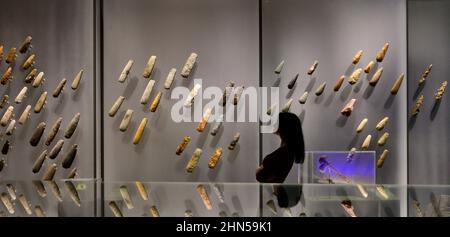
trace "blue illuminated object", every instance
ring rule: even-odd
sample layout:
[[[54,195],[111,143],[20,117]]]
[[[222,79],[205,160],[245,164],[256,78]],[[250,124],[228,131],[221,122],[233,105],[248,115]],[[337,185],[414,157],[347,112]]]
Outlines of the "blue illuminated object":
[[[375,152],[355,152],[349,161],[349,152],[318,152],[312,154],[313,172],[312,171],[313,179],[313,183],[336,183],[359,184],[375,184],[376,178],[375,169],[376,171],[375,162]]]

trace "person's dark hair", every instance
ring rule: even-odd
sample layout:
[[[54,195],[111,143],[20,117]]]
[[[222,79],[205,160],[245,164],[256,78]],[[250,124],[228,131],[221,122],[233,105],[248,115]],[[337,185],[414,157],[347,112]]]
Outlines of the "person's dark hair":
[[[295,163],[303,163],[305,155],[304,152],[305,152],[303,136],[301,122],[297,115],[292,113],[284,112],[279,113],[278,130],[275,132],[280,136],[283,145],[287,146],[288,151],[295,157]]]

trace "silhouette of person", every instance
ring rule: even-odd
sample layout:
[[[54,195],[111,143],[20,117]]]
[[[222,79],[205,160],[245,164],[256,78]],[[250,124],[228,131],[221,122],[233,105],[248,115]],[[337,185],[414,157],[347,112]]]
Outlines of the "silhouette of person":
[[[305,150],[301,122],[297,115],[291,113],[283,112],[279,114],[278,128],[275,134],[279,136],[281,140],[281,144],[279,148],[265,157],[261,165],[257,168],[256,175],[257,182],[266,183],[283,183],[291,170],[294,163],[303,164],[305,156]],[[273,187],[274,193],[277,196],[279,207],[290,207],[296,205],[300,199],[302,191],[302,186],[297,184],[293,185],[276,185]]]

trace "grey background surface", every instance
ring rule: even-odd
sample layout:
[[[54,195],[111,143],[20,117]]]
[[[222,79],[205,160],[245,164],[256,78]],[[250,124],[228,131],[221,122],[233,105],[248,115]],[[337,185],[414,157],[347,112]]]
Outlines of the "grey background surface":
[[[294,99],[290,112],[298,114],[303,123],[306,151],[345,151],[355,147],[359,149],[367,135],[372,134],[371,150],[375,150],[378,157],[384,149],[376,145],[378,138],[386,131],[390,133],[390,138],[385,148],[391,152],[382,169],[377,169],[377,182],[382,183],[397,184],[406,183],[406,101],[406,83],[403,84],[397,96],[390,96],[390,88],[401,73],[406,73],[406,1],[332,1],[328,0],[310,1],[278,0],[263,0],[263,86],[280,86],[280,107],[290,98]],[[375,60],[375,56],[385,42],[389,42],[390,46],[385,60],[377,66],[385,68],[382,77],[375,88],[369,86],[368,82],[375,71],[374,68],[367,78],[364,72],[359,82],[352,87],[346,80],[337,94],[333,89],[336,80],[342,75],[348,76],[358,67],[364,68],[370,60]],[[269,134],[263,134],[263,155],[266,155],[279,146],[279,139]],[[357,100],[354,111],[349,118],[343,117],[339,112],[352,97]],[[376,125],[384,116],[389,116],[390,121],[382,133],[374,129]],[[365,50],[362,59],[356,67],[352,65],[352,58],[359,49]],[[357,136],[355,129],[363,118],[368,118],[369,122],[363,132]],[[279,80],[273,71],[281,60],[285,59],[286,63]],[[306,72],[315,59],[319,61],[318,69],[311,77]],[[322,82],[328,83],[324,92],[319,98],[313,93]],[[298,72],[300,75],[295,88],[290,92],[287,86],[290,81]],[[304,91],[310,91],[307,103],[303,106],[297,101]]]
[[[192,1],[172,0],[134,0],[130,1],[110,0],[104,2],[104,112],[105,116],[104,127],[105,146],[104,151],[104,177],[106,181],[206,181],[255,182],[254,174],[258,161],[258,123],[225,123],[221,133],[214,137],[208,134],[212,126],[208,125],[201,135],[195,129],[198,123],[174,123],[170,115],[171,107],[177,100],[170,100],[170,92],[164,89],[163,85],[169,70],[173,67],[177,68],[177,74],[172,89],[176,86],[186,86],[190,89],[194,86],[193,79],[198,78],[203,79],[203,88],[210,86],[224,87],[229,80],[234,80],[237,85],[258,86],[258,54],[258,1],[248,1],[196,0]],[[151,96],[151,101],[159,91],[163,91],[163,95],[156,113],[149,112],[150,104],[142,106],[139,102],[148,80],[141,76],[148,59],[152,55],[157,55],[157,62],[152,79],[157,80]],[[192,51],[199,55],[196,67],[189,79],[184,79],[179,75],[187,58]],[[196,147],[204,149],[198,166],[192,174],[186,173],[185,167]],[[132,145],[132,139],[142,117],[147,117],[149,122],[139,145]],[[206,164],[218,145],[224,148],[221,160],[216,170],[209,170]],[[124,134],[117,129],[127,108],[135,111],[130,127]],[[118,82],[119,75],[129,59],[136,60],[126,83],[122,84]],[[111,106],[119,95],[127,97],[115,118],[110,118],[107,114]],[[175,155],[175,148],[187,134],[193,138],[183,154],[179,157]],[[236,131],[241,133],[240,145],[232,153],[226,148]],[[203,100],[205,105],[209,100]]]
[[[410,77],[408,85],[408,114],[410,114],[417,98],[423,93],[425,101],[419,114],[415,119],[408,118],[409,154],[409,184],[449,184],[450,176],[449,172],[450,142],[450,111],[448,87],[440,103],[435,103],[435,93],[443,81],[449,81],[450,67],[450,47],[449,43],[450,37],[450,15],[450,1],[441,0],[427,1],[409,0],[408,17],[408,29],[409,49],[408,68]],[[418,81],[429,64],[433,64],[433,68],[423,88],[418,88]]]
[[[371,148],[379,155],[383,150],[375,145],[381,133],[374,129],[377,122],[386,115],[391,118],[386,129],[391,135],[387,144],[390,154],[383,168],[378,170],[377,183],[406,184],[407,170],[411,184],[448,184],[448,151],[449,137],[447,92],[439,105],[434,103],[434,94],[449,72],[449,2],[444,0],[410,0],[406,19],[406,1],[321,0],[317,1],[263,0],[263,72],[263,86],[281,86],[281,105],[290,97],[295,98],[291,111],[299,115],[303,122],[307,150],[347,150],[354,146],[359,147],[368,133],[373,135]],[[105,180],[190,181],[254,182],[254,170],[258,162],[258,123],[227,123],[215,139],[209,135],[211,124],[202,135],[195,131],[197,123],[175,124],[170,119],[170,108],[174,102],[162,86],[170,68],[177,67],[177,76],[173,86],[186,86],[192,89],[194,78],[204,78],[203,85],[224,87],[229,79],[248,86],[258,86],[258,1],[157,0],[153,1],[135,0],[131,1],[109,0],[104,2],[104,109],[104,162]],[[47,107],[39,114],[33,114],[25,126],[18,125],[14,135],[0,141],[2,147],[6,139],[12,141],[13,148],[5,158],[9,164],[0,174],[2,180],[28,180],[41,178],[49,162],[34,176],[31,171],[34,160],[46,147],[43,142],[50,127],[59,116],[63,116],[62,132],[76,111],[83,115],[73,138],[65,143],[64,149],[55,162],[59,164],[66,148],[76,142],[80,148],[74,166],[79,167],[79,178],[92,178],[94,173],[94,57],[93,0],[45,0],[35,1],[18,0],[14,1],[1,1],[4,10],[0,16],[0,38],[6,54],[10,47],[19,47],[27,35],[33,35],[33,53],[37,54],[37,69],[45,72],[46,80],[42,86],[36,89],[22,82],[27,73],[18,68],[27,57],[18,53],[12,82],[0,87],[0,95],[9,94],[16,120],[28,104],[33,106],[44,89],[49,92]],[[392,44],[384,62],[380,64],[385,70],[379,83],[372,91],[364,73],[359,84],[350,87],[346,81],[338,93],[331,91],[336,80],[341,74],[349,75],[354,69],[351,64],[352,57],[361,48],[365,52],[358,67],[365,67],[386,41]],[[151,97],[163,90],[163,98],[156,113],[148,112],[149,105],[142,107],[138,102],[148,81],[141,76],[149,55],[159,56],[152,79],[157,81]],[[192,77],[183,80],[178,74],[190,52],[198,52],[199,60]],[[191,176],[183,171],[195,147],[202,147],[204,151],[198,169]],[[38,147],[30,147],[29,139],[37,124],[42,121],[47,122],[47,129]],[[139,122],[144,116],[150,119],[140,145],[136,146],[130,144]],[[210,172],[206,163],[218,145],[224,147],[224,154],[218,168]],[[126,133],[121,133],[117,128],[127,108],[135,109],[132,125]],[[108,118],[107,113],[111,105],[120,94],[128,98],[115,118]],[[277,148],[280,142],[275,136],[265,134],[263,138],[263,156]],[[399,74],[405,72],[408,61],[408,72],[397,97],[390,96],[389,89]],[[417,119],[410,119],[409,115],[418,94],[424,94],[426,101]],[[117,83],[117,79],[128,59],[134,59],[135,63],[126,84]],[[435,66],[424,88],[417,91],[417,80],[430,62]],[[338,111],[352,98],[357,98],[355,112],[345,120]],[[181,158],[174,155],[175,148],[185,135],[191,135],[192,141]],[[163,214],[171,215],[176,209],[168,209],[174,202],[165,200],[164,191],[172,197],[172,190],[159,187],[162,191],[161,205]],[[53,90],[63,77],[68,79],[65,92],[57,100],[50,97]],[[69,87],[73,78],[82,67],[85,71],[80,88],[74,93]],[[230,153],[226,148],[237,130],[242,134],[238,150]],[[22,104],[16,106],[12,100],[24,86],[28,86],[28,96]],[[362,135],[356,136],[354,129],[365,116],[370,120]],[[280,80],[277,80],[273,70],[283,58],[287,61]],[[289,93],[287,85],[296,73],[301,73],[293,93]],[[314,60],[319,60],[319,67],[311,78],[305,74]],[[244,206],[256,199],[257,190],[248,196],[240,190],[233,190],[246,198]],[[328,85],[323,95],[317,98],[313,93],[320,84],[326,81]],[[297,100],[306,89],[311,92],[306,105],[300,105]],[[113,189],[107,186],[107,199],[117,199]],[[65,178],[68,172],[60,167],[56,178]],[[1,75],[7,69],[4,59],[0,64]],[[378,210],[369,208],[363,212],[371,215]],[[54,216],[57,212],[54,206],[47,210]],[[253,215],[253,205],[244,214]],[[396,214],[398,206],[395,202],[392,208]],[[389,215],[385,208],[379,215]],[[404,193],[400,189],[399,195],[403,201]],[[63,135],[61,131],[52,145]],[[60,216],[67,212],[60,207]],[[291,174],[290,178],[295,181],[296,176]],[[409,152],[408,163],[406,155],[407,148]]]
[[[58,1],[50,0],[30,1],[20,0],[16,1],[1,1],[3,10],[0,16],[0,44],[3,44],[6,52],[12,47],[19,48],[27,35],[31,35],[33,40],[31,52],[36,54],[35,68],[44,72],[46,80],[39,88],[33,88],[30,84],[26,84],[24,80],[30,69],[25,72],[20,68],[27,56],[19,53],[14,65],[13,80],[6,85],[0,87],[0,97],[8,93],[10,103],[14,108],[16,122],[28,104],[32,106],[31,117],[24,126],[17,124],[17,128],[12,137],[4,136],[1,142],[2,147],[6,139],[10,140],[13,146],[6,157],[8,165],[0,174],[0,178],[12,180],[22,180],[41,179],[48,165],[54,162],[60,164],[63,156],[72,144],[79,144],[78,153],[72,167],[78,167],[78,178],[92,178],[94,174],[94,75],[93,55],[94,51],[93,31],[93,0],[81,0],[77,1],[65,0]],[[71,119],[77,112],[81,112],[81,119],[75,132],[70,140],[65,139],[63,149],[57,158],[51,162],[47,159],[40,173],[35,175],[31,172],[34,161],[44,149],[50,150],[59,139],[64,138],[64,132]],[[33,148],[28,142],[37,124],[43,121],[47,124],[44,134],[38,146]],[[61,129],[52,144],[48,147],[44,144],[48,131],[59,116],[63,117]],[[47,104],[39,114],[33,112],[34,105],[43,91],[48,91]],[[52,97],[53,91],[62,78],[66,78],[67,82],[64,92],[56,99]],[[73,91],[70,86],[75,76],[83,67],[84,75],[77,91]],[[27,97],[20,105],[14,104],[14,99],[24,86],[28,87]],[[60,165],[56,175],[57,179],[66,178],[70,170],[65,170]],[[0,71],[2,76],[8,66],[4,60],[0,64]],[[6,108],[0,111],[2,117]],[[2,128],[3,133],[6,128]]]

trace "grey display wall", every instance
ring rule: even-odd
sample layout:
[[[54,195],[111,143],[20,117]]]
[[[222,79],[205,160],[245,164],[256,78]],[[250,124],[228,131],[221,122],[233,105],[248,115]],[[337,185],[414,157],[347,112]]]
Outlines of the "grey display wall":
[[[258,123],[227,123],[216,138],[209,135],[211,124],[201,135],[196,131],[197,123],[173,123],[169,112],[176,101],[170,99],[170,91],[164,90],[163,83],[171,67],[177,68],[177,75],[173,86],[193,87],[195,78],[203,78],[203,87],[216,86],[223,88],[230,79],[244,86],[280,86],[280,100],[282,105],[290,97],[294,99],[291,111],[299,115],[303,123],[307,150],[348,150],[353,147],[359,148],[367,134],[373,135],[370,150],[375,150],[378,157],[384,149],[375,145],[379,137],[385,130],[391,134],[385,149],[389,149],[389,156],[382,169],[377,169],[377,183],[406,184],[409,171],[409,184],[448,184],[448,146],[449,142],[448,109],[448,92],[439,104],[434,102],[434,94],[449,73],[449,2],[444,0],[381,0],[377,1],[347,0],[208,0],[134,0],[130,1],[110,0],[46,0],[34,1],[18,0],[14,1],[1,1],[4,10],[0,16],[0,42],[6,54],[11,47],[19,47],[26,35],[32,35],[37,69],[44,72],[47,80],[37,89],[23,82],[27,73],[19,68],[27,55],[19,54],[14,67],[13,80],[0,88],[0,97],[8,93],[16,121],[28,103],[33,106],[43,90],[49,92],[46,108],[39,114],[33,113],[25,126],[18,125],[13,136],[2,136],[1,147],[8,139],[13,147],[5,158],[8,166],[0,173],[1,180],[41,179],[43,172],[51,162],[47,161],[40,174],[32,175],[31,168],[35,159],[47,147],[42,143],[53,122],[61,115],[64,119],[61,129],[65,129],[74,113],[81,112],[81,120],[74,137],[66,142],[60,155],[54,162],[59,164],[68,147],[77,142],[79,149],[75,164],[80,178],[102,177],[107,181],[181,181],[255,182],[254,172],[259,160],[279,146],[279,139],[271,134],[263,134],[261,148],[258,139]],[[384,67],[383,77],[374,89],[367,84],[375,69],[368,76],[364,73],[358,85],[350,86],[346,81],[338,93],[331,91],[339,75],[349,75],[357,67],[364,67],[375,55],[385,42],[390,42],[390,47],[385,60],[375,67]],[[141,106],[139,100],[149,79],[141,77],[144,67],[150,55],[158,56],[155,70],[151,79],[157,81],[150,100],[155,97],[157,91],[163,91],[163,97],[156,113],[149,112],[149,105]],[[191,52],[200,54],[197,65],[190,79],[184,79],[179,76],[182,67]],[[186,165],[196,147],[204,148],[199,166],[192,175],[185,172]],[[43,120],[48,125],[39,146],[29,146],[29,140],[37,124]],[[216,170],[209,170],[205,164],[218,146],[225,148],[222,160]],[[148,118],[149,122],[139,145],[132,145],[132,139],[142,117]],[[118,128],[126,109],[134,109],[133,123],[124,134]],[[116,81],[129,58],[136,61],[125,85]],[[411,120],[410,112],[419,94],[425,94],[425,103],[418,117]],[[119,95],[127,97],[118,114],[112,119],[106,114]],[[406,78],[397,96],[391,96],[388,90],[401,73],[406,73]],[[186,134],[193,138],[181,158],[174,155],[176,147]],[[339,112],[352,97],[357,99],[355,110],[349,118],[342,117]],[[62,78],[67,78],[66,90],[59,99],[52,98],[51,93]],[[418,89],[417,83],[426,66],[432,63],[434,67],[424,87]],[[80,89],[72,91],[69,86],[79,69],[85,69]],[[237,150],[231,152],[226,149],[236,131],[242,134]],[[14,104],[14,98],[24,86],[28,86],[28,96],[21,105]],[[391,119],[383,132],[376,131],[374,127],[386,115]],[[365,116],[370,120],[366,128],[359,136],[355,132],[356,127]],[[353,55],[360,49],[365,50],[361,62],[355,67],[351,63]],[[283,58],[287,62],[279,80],[273,71]],[[306,72],[314,60],[319,60],[319,66],[313,76],[307,76]],[[304,91],[311,92],[306,105],[300,105],[297,100]],[[296,87],[289,92],[287,85],[296,73],[300,73]],[[322,82],[328,83],[324,93],[319,98],[313,93]],[[69,170],[59,169],[56,178],[65,178]],[[102,18],[96,23],[93,10],[103,11]],[[101,23],[103,30],[101,40],[94,26]],[[8,65],[3,60],[0,64],[0,73],[4,73]],[[105,172],[94,175],[95,164]],[[96,120],[95,112],[103,113],[103,120]],[[103,79],[96,78],[95,70],[103,72]],[[94,55],[100,52],[104,53],[97,59],[95,67]],[[103,158],[98,164],[94,159],[96,155]],[[258,70],[262,55],[262,71]],[[259,16],[262,24],[259,32]],[[7,107],[0,110],[2,116]],[[95,4],[103,8],[94,9]],[[62,136],[61,132],[53,143]]]
[[[173,123],[170,114],[172,106],[177,100],[170,100],[170,91],[164,89],[163,85],[169,70],[173,67],[177,69],[177,76],[172,87],[181,86],[193,87],[195,78],[203,78],[203,88],[211,86],[225,87],[228,80],[234,80],[237,85],[258,86],[259,79],[258,68],[259,55],[258,40],[258,1],[195,0],[191,1],[177,0],[135,0],[130,1],[110,0],[104,2],[104,109],[104,180],[129,181],[135,180],[152,181],[206,181],[255,182],[254,172],[259,160],[258,149],[258,123],[225,123],[221,132],[215,138],[210,135],[211,124],[201,134],[196,131],[197,123]],[[152,79],[156,81],[149,104],[143,107],[139,101],[149,80],[142,77],[143,70],[151,54],[158,56]],[[196,52],[199,56],[197,64],[190,78],[184,80],[179,74],[190,52]],[[192,174],[188,174],[184,169],[196,147],[204,149],[198,166]],[[217,146],[224,147],[222,160],[215,170],[208,170],[207,163]],[[144,116],[149,119],[143,138],[137,146],[131,143],[137,127]],[[134,109],[133,122],[125,133],[120,132],[118,128],[126,109]],[[136,61],[126,83],[122,84],[117,81],[122,70],[129,59]],[[121,95],[127,97],[117,115],[111,119],[107,114],[114,101]],[[185,136],[191,136],[192,140],[183,154],[179,157],[175,155],[175,149]],[[162,91],[163,95],[157,111],[153,114],[149,110],[150,104],[158,91]],[[238,148],[231,152],[226,148],[236,132],[242,133]]]
[[[450,70],[449,66],[450,60],[450,31],[449,27],[450,23],[450,1],[442,0],[425,1],[419,0],[413,0],[408,3],[408,69],[409,73],[408,94],[408,115],[410,115],[416,99],[423,93],[425,102],[419,115],[415,118],[408,118],[409,156],[409,184],[449,184],[450,172],[449,163],[450,152],[449,148],[450,140],[450,128],[449,124],[450,118],[448,88],[440,103],[435,101],[435,93],[443,81],[449,81]],[[423,88],[417,85],[420,77],[429,64],[433,64],[433,68]]]
[[[14,1],[1,1],[3,11],[0,15],[0,44],[4,46],[5,56],[11,47],[19,48],[26,36],[31,35],[33,40],[31,52],[24,54],[17,53],[18,57],[13,65],[13,78],[8,84],[0,86],[0,97],[8,93],[10,105],[14,106],[14,119],[18,120],[27,105],[34,106],[42,92],[48,91],[46,107],[38,114],[34,113],[32,109],[30,118],[24,126],[17,124],[17,128],[12,136],[3,136],[1,146],[7,140],[11,141],[12,148],[6,157],[7,165],[0,174],[1,180],[20,180],[41,179],[47,167],[54,162],[60,164],[63,156],[74,143],[79,145],[78,153],[72,167],[78,167],[78,178],[93,178],[95,164],[94,155],[94,130],[95,126],[94,113],[94,31],[93,26],[94,5],[92,0],[80,0],[76,1],[66,0],[42,0],[38,1],[16,0]],[[34,175],[31,171],[34,161],[44,149],[50,150],[57,141],[64,138],[63,133],[72,118],[77,112],[81,112],[81,120],[71,140],[66,139],[62,151],[55,160],[47,160],[39,173]],[[24,71],[20,68],[24,61],[31,53],[37,54],[35,66],[39,72],[44,72],[46,80],[40,87],[35,88],[23,81],[30,70]],[[49,130],[59,116],[63,117],[61,130],[51,145],[47,147],[44,142]],[[29,142],[35,127],[41,122],[46,122],[47,126],[38,147],[32,147]],[[67,83],[64,91],[58,99],[52,97],[53,91],[62,78],[67,78]],[[84,69],[84,75],[78,90],[74,91],[70,87],[72,81],[80,69]],[[24,86],[28,87],[27,96],[21,104],[15,104],[14,100],[16,96]],[[65,170],[60,165],[55,178],[66,178],[70,170]],[[8,65],[3,60],[0,64],[0,71],[3,75]],[[2,116],[7,107],[0,111]],[[6,128],[2,128],[3,135]]]
[[[377,169],[377,183],[406,184],[406,107],[406,82],[395,97],[390,95],[390,88],[401,73],[406,73],[406,1],[347,1],[324,0],[314,1],[280,0],[264,0],[262,7],[262,20],[263,86],[280,86],[280,100],[282,105],[290,98],[295,99],[290,111],[298,115],[303,122],[306,150],[338,150],[342,151],[349,150],[353,147],[360,149],[366,135],[372,134],[371,150],[375,150],[378,157],[384,148],[389,149],[389,156],[382,169]],[[376,65],[369,75],[363,74],[358,84],[352,86],[345,80],[339,92],[332,91],[336,81],[342,74],[348,76],[357,68],[364,68],[368,62],[375,59],[376,54],[387,41],[391,45],[384,61]],[[268,154],[279,146],[279,139],[272,135],[264,134],[263,139],[263,155]],[[339,114],[342,108],[352,97],[357,100],[353,114],[347,118]],[[368,81],[379,66],[385,68],[382,77],[376,87],[370,87]],[[391,135],[386,146],[382,148],[375,145],[378,139],[386,130]],[[390,118],[387,128],[380,132],[374,129],[376,125],[385,115]],[[287,61],[279,80],[273,71],[281,60]],[[368,123],[364,131],[358,135],[355,131],[362,118],[368,118]],[[361,61],[355,67],[352,63],[352,58],[358,50],[364,50]],[[298,72],[300,75],[295,88],[290,91],[286,86]],[[320,61],[316,72],[310,77],[306,73],[315,60]],[[327,83],[324,93],[319,98],[313,93],[323,82]],[[298,100],[305,91],[310,92],[306,105],[301,105]]]

